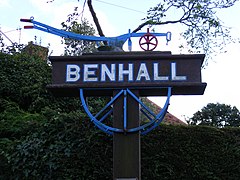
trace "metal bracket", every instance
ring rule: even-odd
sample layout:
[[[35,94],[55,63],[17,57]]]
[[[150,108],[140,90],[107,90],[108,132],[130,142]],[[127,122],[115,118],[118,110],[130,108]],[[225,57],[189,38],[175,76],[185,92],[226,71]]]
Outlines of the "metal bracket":
[[[113,135],[113,133],[132,133],[137,132],[139,131],[142,135],[146,134],[157,127],[162,121],[163,120],[168,108],[170,100],[171,94],[171,87],[166,88],[168,89],[167,98],[163,108],[162,109],[157,115],[150,110],[139,98],[134,95],[130,89],[123,89],[118,92],[96,115],[93,115],[90,111],[85,100],[84,93],[84,89],[80,89],[80,99],[82,103],[84,109],[87,114],[93,123],[101,130],[108,134]],[[138,127],[128,129],[127,126],[127,95],[128,95],[140,104],[141,108],[141,112],[150,120],[144,124],[143,124]],[[122,129],[109,126],[103,123],[103,122],[113,111],[113,109],[108,110],[120,96],[124,96],[124,106],[123,127]],[[100,115],[102,115],[103,113],[103,116],[99,119]]]

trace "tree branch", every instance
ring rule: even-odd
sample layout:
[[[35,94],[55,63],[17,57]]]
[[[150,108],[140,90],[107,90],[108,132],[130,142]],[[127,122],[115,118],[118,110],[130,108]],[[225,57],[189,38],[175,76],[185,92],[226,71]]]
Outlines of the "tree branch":
[[[99,22],[96,14],[93,8],[92,4],[92,0],[87,0],[87,3],[92,16],[94,22],[97,28],[98,32],[100,36],[106,36],[104,35]]]
[[[145,22],[139,25],[133,32],[134,33],[135,33],[141,30],[144,26],[149,25],[161,25],[172,24],[181,23],[188,20],[190,17],[191,13],[190,13],[194,6],[194,5],[193,3],[191,8],[190,6],[190,8],[183,5],[183,8],[182,9],[184,13],[183,14],[181,18],[177,20],[167,21],[162,21],[164,22],[159,21],[155,21],[153,18],[155,17],[152,17],[152,19]],[[172,7],[175,7],[176,5],[177,9],[179,5],[170,4],[164,11],[166,12],[167,11]],[[189,10],[185,11],[184,7],[188,9]],[[155,14],[154,16],[156,16]]]
[[[97,28],[97,30],[100,36],[104,36],[105,37],[104,33],[103,32],[99,22],[96,14],[92,5],[92,0],[87,0],[87,5],[88,3],[89,10],[92,16],[94,22]],[[108,42],[104,41],[104,45],[107,45],[107,43]]]
[[[144,26],[149,25],[163,25],[170,24],[181,23],[189,18],[188,16],[184,18],[182,17],[181,19],[172,21],[157,22],[155,22],[150,20],[145,22],[140,25],[134,30],[133,29],[133,33],[135,33],[142,29]]]
[[[131,32],[134,33],[135,33],[142,29],[144,26],[151,24],[151,23],[150,19],[149,21],[147,21],[139,25],[136,29]]]

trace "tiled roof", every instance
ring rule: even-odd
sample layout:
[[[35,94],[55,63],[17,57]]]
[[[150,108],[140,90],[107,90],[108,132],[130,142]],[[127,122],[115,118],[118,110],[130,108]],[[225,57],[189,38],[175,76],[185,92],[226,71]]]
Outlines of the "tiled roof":
[[[164,118],[163,123],[167,124],[176,125],[187,125],[187,124],[175,116],[168,112],[167,112]],[[156,114],[158,114],[162,109],[162,108],[147,98],[143,98],[142,101],[149,107],[150,105],[151,110]]]

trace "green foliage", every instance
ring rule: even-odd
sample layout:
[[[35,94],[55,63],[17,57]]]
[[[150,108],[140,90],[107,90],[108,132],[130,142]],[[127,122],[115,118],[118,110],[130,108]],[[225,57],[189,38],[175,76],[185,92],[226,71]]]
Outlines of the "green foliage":
[[[0,98],[7,99],[16,103],[24,110],[35,109],[36,111],[35,107],[41,104],[41,100],[46,94],[46,89],[42,87],[44,87],[50,82],[50,78],[51,68],[42,60],[35,57],[31,57],[25,54],[20,54],[13,56],[7,56],[2,54],[0,57],[0,66],[1,70],[0,79],[1,84],[0,89]]]
[[[4,38],[3,35],[4,35],[2,31],[0,29],[0,53],[11,54],[17,54],[22,50],[24,46],[23,44],[19,44],[15,42],[13,42],[9,39],[8,38],[5,34]],[[6,42],[6,38],[9,41],[10,40],[12,44],[9,46],[7,46],[5,40]]]
[[[0,70],[1,68],[0,80],[1,84],[0,89],[0,99],[4,99],[10,102],[16,103],[20,109],[33,113],[35,112],[40,113],[46,109],[50,109],[55,110],[61,112],[67,112],[74,111],[80,108],[81,106],[78,98],[57,98],[52,96],[50,92],[46,89],[46,85],[51,83],[51,67],[46,62],[42,60],[37,57],[30,56],[26,54],[20,54],[12,56],[13,55],[0,54]]]
[[[65,50],[64,55],[71,56],[78,56],[83,54],[84,53],[91,53],[96,51],[96,46],[95,42],[80,40],[70,39],[65,37],[62,43],[65,44]],[[77,34],[85,35],[89,35],[93,36],[95,33],[95,29],[89,23],[86,19],[81,19],[81,20],[80,24],[77,20],[78,14],[74,10],[73,14],[69,14],[66,22],[62,22],[62,26],[65,31],[68,31],[73,32]]]
[[[230,105],[221,104],[219,103],[213,104],[215,103],[210,103],[208,104],[200,110],[202,111],[197,111],[193,116],[193,117],[188,120],[188,123],[192,125],[203,125],[219,127],[231,126],[234,127],[240,127],[240,113],[238,109],[234,106],[235,107],[231,107]]]
[[[40,124],[46,122],[46,118],[44,116],[37,113],[32,113],[26,112],[20,109],[18,105],[16,103],[0,98],[0,163],[0,179],[8,179],[10,178],[12,173],[11,168],[9,161],[12,155],[15,151],[14,146],[15,148],[16,144],[21,142],[21,138],[32,133],[38,128]]]
[[[13,172],[12,178],[18,178],[23,179],[25,178],[32,179],[95,179],[100,174],[103,176],[107,176],[108,172],[105,170],[111,168],[111,164],[105,163],[105,159],[101,157],[111,154],[111,148],[107,145],[111,143],[111,139],[103,134],[103,133],[96,130],[81,113],[77,112],[73,113],[62,113],[54,116],[46,123],[39,127],[37,131],[23,139],[15,148],[15,152],[11,155],[10,162]]]
[[[238,163],[240,159],[240,153],[239,136],[240,130],[239,128],[231,129],[224,129],[210,128],[198,126],[187,127],[181,126],[163,126],[148,135],[143,137],[142,142],[142,173],[143,179],[220,179],[239,179],[240,167]],[[235,132],[238,136],[231,135],[231,132]]]
[[[8,55],[4,54],[0,54],[0,65],[1,71],[0,78],[1,82],[0,91],[0,160],[0,179],[30,179],[28,178],[38,179],[56,177],[61,178],[65,176],[67,180],[73,176],[71,171],[75,171],[76,166],[72,162],[77,157],[82,157],[77,164],[80,168],[85,163],[90,165],[78,173],[79,177],[86,179],[90,172],[96,171],[93,164],[95,161],[101,163],[100,157],[96,155],[96,159],[91,162],[82,160],[83,158],[88,157],[97,149],[102,150],[100,146],[88,144],[94,148],[90,151],[81,151],[81,148],[84,148],[86,144],[92,142],[91,138],[96,137],[102,138],[98,142],[106,138],[93,127],[89,121],[85,119],[85,113],[83,113],[80,102],[78,98],[57,98],[52,96],[46,89],[46,85],[50,83],[51,73],[51,67],[47,65],[46,61],[41,60],[36,57],[31,57],[25,54]],[[105,100],[103,98],[89,102],[89,106],[94,106],[93,113],[95,112],[105,104]],[[101,164],[94,164],[97,166],[101,166]],[[80,147],[75,150],[74,147]]]
[[[19,136],[27,134],[33,130],[35,128],[41,123],[45,122],[46,120],[43,116],[37,113],[31,113],[20,110],[17,104],[16,103],[7,101],[3,99],[0,99],[0,106],[1,110],[0,119],[0,138],[7,138],[11,137],[12,139]]]
[[[14,146],[14,152],[8,156],[10,169],[6,173],[11,174],[7,177],[14,179],[103,179],[112,179],[112,138],[100,132],[91,126],[86,119],[83,119],[81,115],[73,113],[74,114],[62,114],[57,117],[53,117],[47,124],[38,128],[37,132],[24,138],[21,142]],[[154,131],[142,138],[142,180],[155,179],[228,179],[238,180],[240,168],[239,164],[240,158],[240,148],[239,144],[240,132],[239,128],[220,129],[197,126],[186,127],[182,126],[170,126],[162,125]],[[8,172],[12,169],[13,172]]]
[[[6,180],[10,178],[12,173],[11,169],[11,165],[10,165],[8,160],[12,153],[11,149],[15,146],[15,141],[13,141],[7,138],[4,138],[0,137],[0,168],[0,179],[5,180],[6,178]]]

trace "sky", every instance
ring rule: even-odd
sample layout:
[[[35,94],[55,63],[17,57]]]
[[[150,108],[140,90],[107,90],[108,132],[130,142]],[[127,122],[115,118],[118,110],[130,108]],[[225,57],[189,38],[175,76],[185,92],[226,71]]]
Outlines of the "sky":
[[[34,20],[50,25],[57,28],[61,28],[61,23],[67,19],[67,15],[71,13],[76,5],[82,10],[83,4],[83,0],[56,0],[52,3],[47,3],[48,0],[0,0],[0,30],[6,34],[11,41],[26,44],[30,41],[35,41],[34,38],[36,35],[36,42],[44,46],[50,46],[51,55],[61,55],[63,52],[63,47],[61,44],[61,38],[53,35],[36,30],[31,30],[23,29],[23,26],[28,24],[20,22],[20,18],[27,18],[34,17]],[[192,96],[172,96],[170,101],[169,112],[183,120],[189,117],[209,103],[223,103],[228,105],[235,106],[240,110],[240,85],[239,81],[240,75],[240,59],[238,54],[240,50],[240,43],[232,43],[226,45],[225,49],[227,53],[215,55],[204,70],[202,68],[202,81],[208,83],[204,95]],[[153,0],[149,1],[143,0],[93,0],[93,5],[95,9],[104,33],[107,37],[117,36],[123,34],[128,33],[128,29],[134,29],[143,22],[142,20],[146,15],[147,10],[157,4],[160,0]],[[240,38],[240,23],[237,19],[240,15],[240,2],[237,2],[232,8],[220,10],[217,14],[227,27],[231,27],[232,36],[236,38]],[[172,51],[172,54],[180,54],[178,47],[180,43],[179,33],[181,32],[181,27],[177,25],[171,25],[160,27],[154,27],[155,32],[161,32],[165,33],[168,31],[172,32],[172,39],[167,46],[164,38],[159,40],[159,45],[156,50],[163,51]],[[150,99],[162,107],[167,97],[151,97]],[[92,19],[88,11],[88,7],[86,5],[83,15],[93,24]],[[134,39],[133,50],[140,50],[138,43],[138,39]],[[146,32],[146,28],[143,28],[142,32]],[[7,40],[5,41],[10,44]]]

